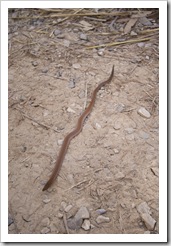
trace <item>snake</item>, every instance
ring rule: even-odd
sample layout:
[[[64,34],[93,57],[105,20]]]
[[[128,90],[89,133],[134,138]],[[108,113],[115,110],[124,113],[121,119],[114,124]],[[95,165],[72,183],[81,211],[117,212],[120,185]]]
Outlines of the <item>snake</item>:
[[[67,135],[66,136],[63,141],[61,148],[59,152],[58,159],[57,157],[56,163],[52,172],[49,178],[49,179],[44,186],[42,190],[44,191],[46,190],[53,184],[57,177],[59,173],[63,162],[68,148],[70,143],[72,139],[78,135],[82,130],[85,120],[91,112],[93,107],[95,103],[97,92],[103,87],[107,84],[111,82],[114,74],[114,65],[113,65],[111,73],[108,79],[100,83],[94,90],[91,97],[91,100],[88,106],[85,110],[81,115],[78,120],[77,124],[74,130]]]

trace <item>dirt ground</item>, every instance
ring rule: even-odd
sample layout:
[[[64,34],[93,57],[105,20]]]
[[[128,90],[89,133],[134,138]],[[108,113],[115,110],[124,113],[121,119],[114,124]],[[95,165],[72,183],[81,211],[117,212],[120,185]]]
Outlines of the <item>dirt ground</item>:
[[[11,9],[9,13],[9,134],[9,218],[11,222],[8,227],[10,234],[37,234],[41,233],[58,234],[72,233],[83,234],[130,234],[159,233],[159,214],[158,139],[159,123],[158,100],[159,65],[158,48],[158,36],[154,30],[159,26],[154,14],[150,16],[143,14],[152,25],[141,24],[139,16],[134,26],[129,25],[132,14],[120,16],[104,15],[71,16],[53,17],[51,10],[29,9]],[[111,83],[99,91],[92,112],[85,122],[82,132],[72,140],[64,160],[59,176],[51,188],[43,192],[42,189],[53,169],[62,141],[67,134],[73,130],[80,115],[90,101],[91,94],[98,84],[109,77],[114,64],[114,77]],[[68,228],[67,221],[82,207],[86,207],[89,212],[89,219],[90,225],[88,229],[82,228],[75,230]],[[137,210],[137,205],[146,202],[150,210],[150,217],[156,221],[154,228],[150,228]],[[116,11],[124,12],[126,10],[104,9],[89,9],[78,12],[83,13],[89,12],[98,13],[102,11],[107,14]],[[135,39],[140,41],[133,42],[87,49],[87,47]],[[102,216],[109,218],[101,223],[97,223],[98,209],[105,210]],[[147,110],[145,115],[138,113],[142,107]],[[56,13],[70,13],[66,10],[58,9]],[[72,8],[72,13],[79,11]]]

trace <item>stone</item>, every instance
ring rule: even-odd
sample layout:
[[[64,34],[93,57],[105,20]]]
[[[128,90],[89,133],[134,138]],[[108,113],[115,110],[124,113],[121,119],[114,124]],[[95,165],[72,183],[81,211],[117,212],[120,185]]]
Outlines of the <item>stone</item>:
[[[146,118],[150,118],[151,116],[151,114],[143,107],[142,107],[138,110],[138,114]]]
[[[146,213],[151,214],[150,208],[146,202],[144,202],[140,203],[140,204],[136,206],[137,211],[141,214]]]
[[[75,69],[80,69],[81,67],[82,66],[78,63],[76,63],[71,66]]]
[[[100,215],[104,214],[105,212],[106,214],[106,210],[104,209],[97,209],[96,212]]]
[[[145,224],[148,230],[154,230],[156,223],[156,221],[151,217],[152,216],[147,213],[143,213],[142,212],[141,217]]]
[[[57,30],[54,30],[54,35],[56,36],[62,33],[61,32],[59,29],[55,29]]]
[[[10,213],[8,216],[8,226],[10,226],[13,222],[14,224],[14,221]]]
[[[66,212],[66,213],[70,211],[73,206],[71,205],[67,205],[69,206],[65,207],[64,211]]]
[[[50,225],[50,219],[48,217],[44,218],[41,222],[41,225],[45,227]]]
[[[75,79],[72,78],[69,80],[68,87],[72,89],[73,88],[75,88]]]
[[[41,230],[41,234],[46,234],[51,231],[50,230],[50,229],[46,227],[45,227]]]
[[[75,219],[76,218],[88,219],[90,217],[89,212],[86,207],[81,207],[75,215]]]
[[[100,215],[96,218],[96,222],[99,224],[103,223],[107,223],[111,221],[110,220],[109,218],[102,215]]]
[[[50,202],[51,200],[52,199],[47,199],[49,198],[45,199],[42,201],[46,204]]]
[[[86,231],[90,229],[91,225],[89,220],[85,219],[81,227],[85,230],[86,230]]]
[[[87,42],[88,38],[87,35],[82,33],[80,35],[80,39],[82,40],[86,40]]]

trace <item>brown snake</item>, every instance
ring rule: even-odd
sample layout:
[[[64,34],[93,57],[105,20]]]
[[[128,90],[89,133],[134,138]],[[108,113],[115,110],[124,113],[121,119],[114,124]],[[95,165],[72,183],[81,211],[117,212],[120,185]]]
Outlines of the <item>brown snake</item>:
[[[58,175],[64,159],[66,153],[71,140],[81,132],[82,130],[83,125],[86,118],[90,113],[91,112],[95,102],[97,92],[104,86],[108,83],[110,83],[113,77],[114,73],[114,67],[113,65],[111,73],[108,79],[105,81],[99,84],[93,92],[92,95],[91,101],[89,104],[89,105],[82,114],[78,120],[78,122],[76,128],[70,133],[66,136],[61,147],[54,169],[49,179],[43,188],[43,191],[47,190],[52,184],[54,182]]]

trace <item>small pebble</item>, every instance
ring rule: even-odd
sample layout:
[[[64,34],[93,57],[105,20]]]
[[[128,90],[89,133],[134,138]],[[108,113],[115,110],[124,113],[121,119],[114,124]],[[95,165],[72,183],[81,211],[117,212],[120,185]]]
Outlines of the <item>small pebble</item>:
[[[84,220],[80,218],[79,221],[77,218],[77,220],[74,218],[69,218],[67,221],[68,228],[72,230],[76,230],[80,229],[83,221]]]
[[[104,214],[105,212],[106,214],[106,210],[104,209],[99,209],[95,211],[100,215]]]
[[[101,125],[100,124],[96,122],[95,125],[96,130],[97,129],[101,129]]]
[[[149,56],[146,56],[146,59],[149,60],[150,59]]]
[[[96,221],[98,224],[110,222],[110,219],[109,218],[102,215],[99,215],[96,219]]]
[[[56,36],[62,33],[61,32],[58,28],[57,30],[54,30],[54,35]]]
[[[64,39],[63,44],[65,47],[69,47],[70,45],[70,41],[69,40],[65,40]],[[58,37],[59,39],[59,36]]]
[[[50,230],[50,229],[46,227],[45,227],[41,230],[41,234],[46,234],[51,231]]]
[[[46,69],[45,67],[43,70],[42,68],[42,73],[47,73],[48,71],[47,67]]]
[[[141,42],[136,45],[139,47],[144,47],[145,44],[142,42]]]
[[[80,35],[80,39],[82,40],[86,40],[87,42],[88,38],[87,35],[82,33]]]
[[[71,205],[67,205],[69,206],[65,207],[65,209],[64,209],[66,213],[69,212],[69,209],[70,211],[73,206]]]
[[[118,180],[123,179],[125,176],[122,172],[118,172],[118,174],[117,172],[115,176],[116,180]]]
[[[75,69],[80,69],[81,67],[82,66],[78,63],[76,63],[71,66]]]
[[[85,230],[86,230],[86,231],[90,229],[90,221],[86,219],[85,219],[81,227]]]
[[[151,217],[152,216],[146,213],[142,213],[144,214],[141,214],[142,219],[144,222],[148,230],[154,230],[155,224],[156,226],[156,221]]]
[[[38,64],[38,62],[34,61],[33,60],[32,64],[35,68]]]
[[[140,214],[145,213],[151,214],[150,208],[146,202],[144,202],[140,203],[140,204],[136,206],[137,210]]]
[[[67,110],[67,112],[72,113],[76,113],[72,108],[68,107]]]
[[[120,151],[119,150],[115,148],[114,151],[115,154],[118,154]]]
[[[47,218],[45,218],[41,221],[41,225],[44,226],[49,226],[50,224],[50,220],[47,216]]]
[[[88,219],[90,217],[89,212],[86,207],[81,207],[76,214],[75,217],[76,218]]]
[[[58,218],[63,218],[63,214],[59,212],[58,214]]]
[[[150,114],[144,107],[142,107],[138,110],[138,114],[146,118],[150,118],[151,115]]]
[[[68,87],[71,88],[75,88],[75,80],[76,79],[72,78],[69,80]]]
[[[137,36],[137,33],[133,31],[131,31],[130,36]]]
[[[45,199],[42,201],[46,204],[50,202],[52,200],[50,199]]]
[[[115,122],[113,127],[115,130],[119,130],[121,127],[121,123],[119,122]]]
[[[61,207],[63,210],[67,207],[67,203],[64,201],[62,202],[61,203]]]
[[[97,53],[99,56],[103,56],[104,52],[104,49],[99,49],[97,52]]]

